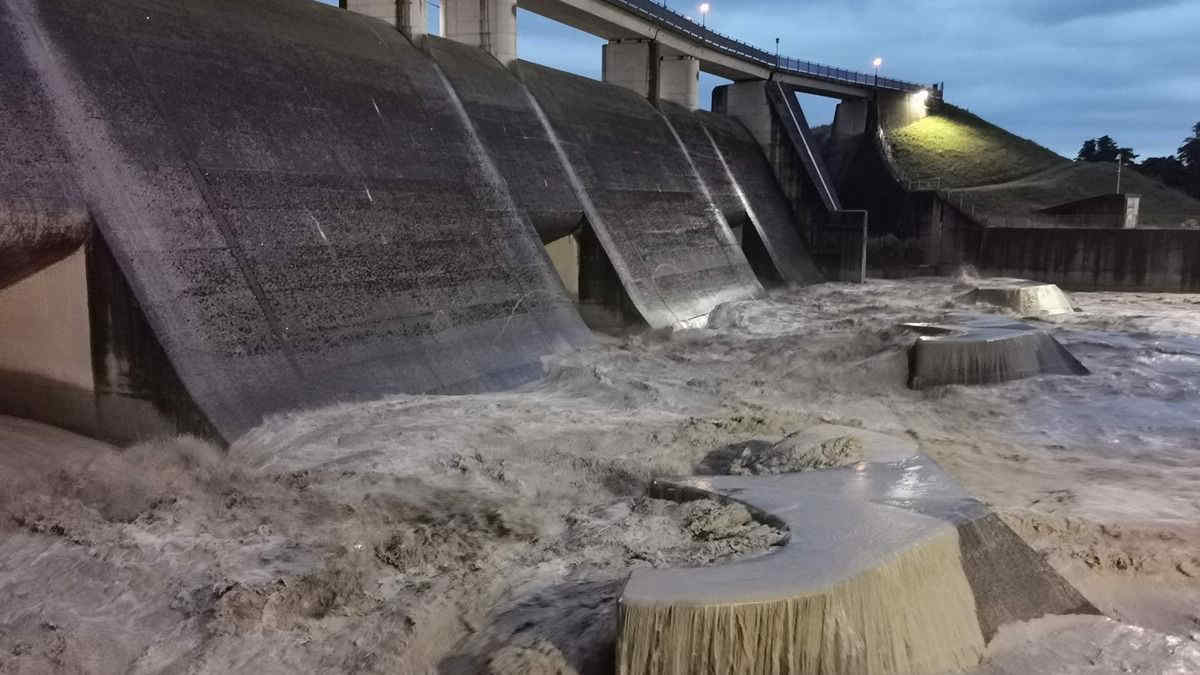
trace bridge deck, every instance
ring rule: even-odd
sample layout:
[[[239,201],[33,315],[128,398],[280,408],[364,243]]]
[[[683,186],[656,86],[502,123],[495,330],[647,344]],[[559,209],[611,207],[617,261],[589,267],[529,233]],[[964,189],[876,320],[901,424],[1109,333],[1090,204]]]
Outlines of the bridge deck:
[[[519,7],[608,39],[635,38],[665,38],[661,31],[667,31],[681,51],[701,58],[703,70],[735,80],[765,76],[773,71],[779,74],[796,78],[818,91],[834,86],[833,93],[864,96],[866,90],[879,89],[897,92],[912,92],[924,89],[925,85],[850,70],[776,54],[714,31],[653,0],[518,0]],[[706,53],[721,55],[721,60],[705,59]],[[636,20],[643,22],[644,26],[635,29]],[[614,15],[609,9],[616,9],[620,16]]]

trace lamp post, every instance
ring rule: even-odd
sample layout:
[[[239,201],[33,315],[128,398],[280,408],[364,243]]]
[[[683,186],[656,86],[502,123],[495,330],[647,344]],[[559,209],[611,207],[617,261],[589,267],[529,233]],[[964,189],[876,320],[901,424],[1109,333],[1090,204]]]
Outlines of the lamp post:
[[[775,69],[779,71],[780,61],[780,38],[776,36],[775,41],[776,48],[775,59]]]
[[[706,2],[699,5],[699,11],[701,15],[702,19],[702,27],[706,28],[706,17],[712,7]]]
[[[1116,193],[1120,194],[1122,158],[1119,150],[1116,160],[1117,165],[1116,180]]]
[[[873,60],[874,72],[874,83],[877,88],[878,85],[878,75],[879,69],[883,61],[881,57],[877,57]]]

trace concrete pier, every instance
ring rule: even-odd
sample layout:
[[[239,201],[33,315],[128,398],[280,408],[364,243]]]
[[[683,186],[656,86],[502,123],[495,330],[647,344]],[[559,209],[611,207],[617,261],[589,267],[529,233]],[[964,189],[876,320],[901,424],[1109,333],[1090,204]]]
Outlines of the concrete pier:
[[[478,47],[491,54],[506,67],[514,63],[517,57],[517,0],[443,0],[441,7],[443,32],[444,37],[465,44]]]
[[[699,106],[699,81],[700,61],[694,57],[663,48],[655,40],[641,39],[616,39],[603,46],[602,80],[634,91],[652,102],[667,101],[695,111]]]
[[[339,7],[385,21],[394,26],[412,40],[419,41],[428,31],[427,0],[339,0]]]

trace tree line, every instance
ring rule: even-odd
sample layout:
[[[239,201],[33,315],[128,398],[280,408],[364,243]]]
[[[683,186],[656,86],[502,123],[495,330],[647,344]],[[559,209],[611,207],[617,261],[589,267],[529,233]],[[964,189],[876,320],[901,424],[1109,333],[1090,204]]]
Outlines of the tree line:
[[[1175,155],[1163,157],[1149,157],[1139,163],[1135,161],[1138,156],[1130,147],[1122,147],[1111,137],[1107,135],[1084,141],[1075,161],[1100,162],[1116,162],[1119,157],[1123,164],[1136,167],[1140,172],[1156,179],[1169,186],[1180,189],[1194,197],[1200,199],[1200,121],[1192,127],[1193,134],[1184,140]]]

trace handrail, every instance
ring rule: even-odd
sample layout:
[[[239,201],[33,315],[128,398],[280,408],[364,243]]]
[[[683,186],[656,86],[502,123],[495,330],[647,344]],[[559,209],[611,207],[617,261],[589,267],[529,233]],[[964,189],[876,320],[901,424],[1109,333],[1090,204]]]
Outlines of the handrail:
[[[624,8],[647,19],[655,24],[691,38],[719,52],[757,63],[785,74],[803,75],[836,82],[845,82],[875,88],[909,92],[925,89],[924,85],[844,69],[789,57],[782,57],[702,26],[684,15],[652,0],[604,0],[610,4]]]

